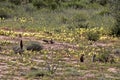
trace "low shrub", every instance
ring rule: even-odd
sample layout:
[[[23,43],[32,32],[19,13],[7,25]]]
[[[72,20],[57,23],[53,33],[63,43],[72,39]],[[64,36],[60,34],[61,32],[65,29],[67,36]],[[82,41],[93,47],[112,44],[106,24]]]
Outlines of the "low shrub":
[[[102,16],[105,15],[109,15],[110,13],[110,11],[108,10],[103,10],[98,13],[98,14]]]
[[[47,71],[43,70],[35,69],[37,70],[31,70],[27,75],[26,73],[26,78],[35,78],[39,77],[50,76],[50,75]]]
[[[112,35],[118,37],[120,37],[120,24],[119,26],[120,22],[119,24],[117,22],[115,26],[111,27],[110,32],[111,30],[110,35]]]
[[[14,12],[15,5],[11,4],[8,2],[1,2],[0,5],[0,18],[7,18],[11,17]]]
[[[36,42],[31,42],[27,45],[26,49],[28,50],[35,51],[39,51],[43,49],[43,47],[40,43]]]
[[[87,39],[91,41],[95,41],[99,40],[100,36],[98,32],[90,31],[87,33]]]

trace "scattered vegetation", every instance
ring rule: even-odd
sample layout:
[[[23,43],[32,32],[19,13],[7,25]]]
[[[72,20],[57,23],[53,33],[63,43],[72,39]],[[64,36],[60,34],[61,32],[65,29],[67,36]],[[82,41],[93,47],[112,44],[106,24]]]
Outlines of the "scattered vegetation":
[[[49,80],[53,79],[58,80],[120,80],[120,75],[118,75],[120,71],[120,42],[119,38],[120,32],[119,21],[119,0],[0,0],[0,71],[1,69],[0,79],[25,80],[23,79]],[[13,51],[11,47],[15,46]],[[17,35],[21,34],[22,38]],[[20,53],[18,54],[13,54],[14,50],[14,53]]]

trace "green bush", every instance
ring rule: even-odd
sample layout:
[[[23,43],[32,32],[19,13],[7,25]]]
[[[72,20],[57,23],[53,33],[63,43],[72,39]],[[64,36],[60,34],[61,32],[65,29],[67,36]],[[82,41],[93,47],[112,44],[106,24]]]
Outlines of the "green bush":
[[[32,2],[35,7],[40,8],[48,8],[53,10],[57,8],[58,5],[57,4],[54,0],[33,0]]]
[[[115,63],[116,62],[115,59],[114,55],[110,53],[112,52],[108,50],[102,50],[101,54],[100,52],[98,56],[97,55],[97,60],[100,62],[106,62]]]
[[[11,4],[8,2],[0,2],[0,18],[8,18],[12,16],[14,12],[15,5]]]
[[[59,6],[54,2],[49,5],[50,9],[54,10]]]
[[[25,7],[24,8],[26,12],[33,12],[37,9],[31,4],[27,4],[23,6]]]
[[[20,0],[9,0],[10,2],[16,5],[18,5],[22,3],[22,1]]]
[[[100,53],[99,57],[98,58],[99,61],[102,62],[108,62],[109,54],[107,53]]]
[[[85,7],[85,4],[84,3],[76,2],[70,2],[72,3],[67,3],[67,7],[69,7],[77,9],[81,9]]]
[[[111,28],[111,30],[110,35],[117,36],[115,37],[120,37],[120,23],[116,23],[116,25]]]
[[[87,33],[87,39],[91,41],[95,41],[99,40],[100,36],[98,32],[90,31]]]
[[[110,0],[109,3],[110,4],[109,7],[111,9],[111,13],[115,20],[116,20],[115,24],[111,29],[111,34],[118,37],[120,36],[120,0]]]
[[[46,7],[48,5],[44,2],[46,1],[40,0],[33,0],[32,2],[35,7],[40,8]]]
[[[27,45],[26,49],[28,50],[35,51],[39,51],[43,49],[43,47],[40,43],[36,42],[31,42]]]
[[[109,0],[90,0],[91,3],[97,3],[104,6],[105,5],[107,4]]]
[[[97,1],[99,4],[104,6],[105,5],[108,3],[108,0],[97,0]]]
[[[102,11],[97,14],[104,16],[102,15],[109,15],[110,13],[110,11],[108,10],[102,10]]]
[[[11,10],[7,8],[0,8],[0,18],[9,18],[11,14],[10,15],[11,11]]]

